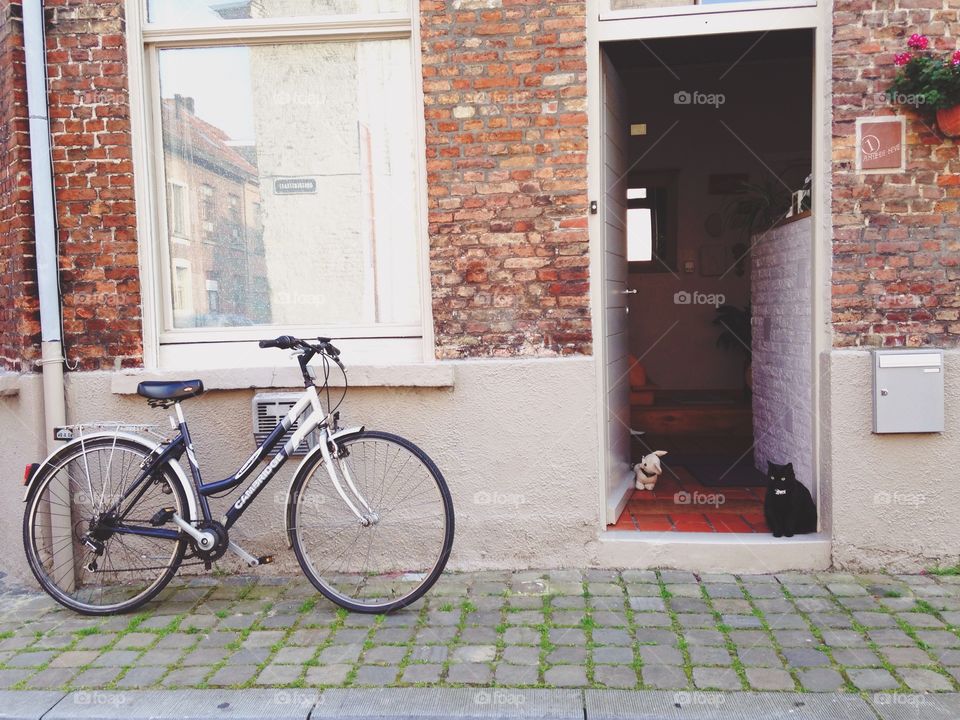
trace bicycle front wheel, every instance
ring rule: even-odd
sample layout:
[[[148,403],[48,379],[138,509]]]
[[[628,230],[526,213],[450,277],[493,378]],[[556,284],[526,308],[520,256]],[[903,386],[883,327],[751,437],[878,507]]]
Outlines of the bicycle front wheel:
[[[124,532],[123,528],[152,528],[151,518],[163,508],[172,508],[182,517],[189,517],[184,489],[166,467],[144,481],[132,495],[116,505],[140,474],[150,453],[148,447],[126,439],[98,438],[64,447],[29,491],[23,525],[23,542],[29,566],[43,589],[62,605],[84,614],[99,615],[130,611],[151,599],[170,581],[182,561],[186,545],[182,534],[176,539],[152,537]]]
[[[423,596],[441,575],[450,554],[454,532],[454,512],[450,493],[438,468],[422,450],[404,438],[384,432],[365,431],[339,439],[334,461],[340,486],[347,498],[367,519],[363,521],[353,512],[331,478],[319,453],[297,474],[291,487],[288,514],[290,539],[302,569],[316,588],[333,602],[352,611],[381,614],[407,606]]]

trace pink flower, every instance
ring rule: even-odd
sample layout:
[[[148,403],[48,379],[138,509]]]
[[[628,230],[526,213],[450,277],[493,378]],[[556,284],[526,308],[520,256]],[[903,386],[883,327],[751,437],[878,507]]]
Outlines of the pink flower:
[[[929,42],[926,36],[915,33],[909,39],[907,45],[912,49],[919,50],[923,50],[927,49]]]
[[[953,52],[951,60],[951,65],[955,67],[960,66],[960,50]]]
[[[894,64],[899,67],[905,65],[910,62],[912,58],[911,54],[906,52],[895,55],[894,60]]]

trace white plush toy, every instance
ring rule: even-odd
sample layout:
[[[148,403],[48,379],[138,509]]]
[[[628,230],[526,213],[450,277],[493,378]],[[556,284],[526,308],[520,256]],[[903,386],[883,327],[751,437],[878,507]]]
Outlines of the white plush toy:
[[[636,489],[641,490],[653,490],[662,471],[660,458],[666,455],[667,451],[658,450],[651,453],[642,458],[641,462],[636,464],[634,467],[636,478]]]

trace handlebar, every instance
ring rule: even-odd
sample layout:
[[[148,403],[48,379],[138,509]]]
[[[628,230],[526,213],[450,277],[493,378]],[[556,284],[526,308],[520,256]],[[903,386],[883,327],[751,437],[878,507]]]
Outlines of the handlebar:
[[[340,354],[340,350],[330,343],[331,338],[323,337],[316,338],[316,344],[310,341],[287,335],[283,335],[273,339],[259,340],[259,348],[299,349],[311,351],[328,355],[334,359],[338,358]]]

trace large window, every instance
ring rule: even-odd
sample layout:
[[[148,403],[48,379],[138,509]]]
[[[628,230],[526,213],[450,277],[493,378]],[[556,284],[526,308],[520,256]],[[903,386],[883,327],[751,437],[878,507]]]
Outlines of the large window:
[[[147,99],[161,211],[157,217],[157,299],[159,344],[252,339],[276,328],[295,333],[329,332],[340,337],[416,337],[422,328],[418,154],[422,153],[411,49],[412,22],[408,0],[252,0],[248,2],[185,0],[144,0],[142,30],[145,50],[144,85],[153,88]]]

